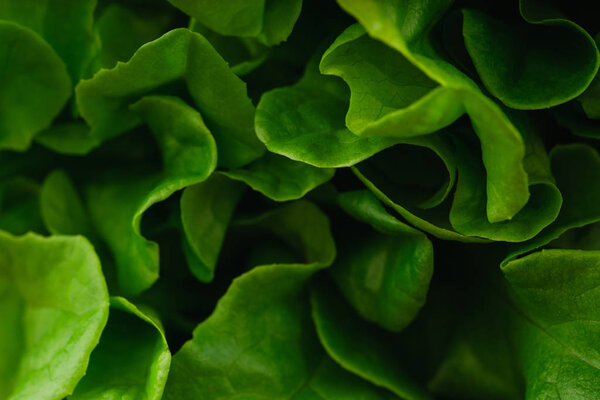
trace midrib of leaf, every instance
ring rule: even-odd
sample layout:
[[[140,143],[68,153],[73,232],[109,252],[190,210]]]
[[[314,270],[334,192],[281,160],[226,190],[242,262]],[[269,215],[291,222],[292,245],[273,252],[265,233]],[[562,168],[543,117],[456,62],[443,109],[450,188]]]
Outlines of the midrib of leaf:
[[[538,329],[560,346],[570,354],[579,360],[583,362],[596,370],[600,370],[600,366],[596,365],[591,361],[588,360],[580,354],[574,349],[570,346],[564,343],[557,337],[547,330],[550,327],[545,327],[540,324],[511,302],[512,309],[517,312],[523,319],[534,327]],[[576,319],[566,322],[571,322],[580,321]],[[556,324],[550,326],[556,326]],[[596,322],[600,322],[600,321],[593,321]]]

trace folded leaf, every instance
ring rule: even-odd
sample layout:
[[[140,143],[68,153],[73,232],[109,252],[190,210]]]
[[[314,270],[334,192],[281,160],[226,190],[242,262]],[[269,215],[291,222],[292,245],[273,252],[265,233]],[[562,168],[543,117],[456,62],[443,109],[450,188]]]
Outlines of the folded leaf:
[[[582,227],[600,221],[600,192],[595,183],[600,177],[600,157],[597,151],[584,144],[572,144],[563,146],[558,146],[553,149],[550,155],[552,172],[563,199],[561,210],[555,221],[534,238],[514,247],[511,252],[504,260],[503,264],[516,257],[543,246],[558,238],[570,229]]]
[[[193,274],[202,282],[208,282],[212,280],[223,241],[234,210],[243,192],[243,185],[231,180],[220,174],[214,174],[204,182],[189,187],[184,190],[180,201],[181,218],[184,234],[184,248],[186,252],[188,263]]]
[[[485,170],[481,162],[480,147],[469,131],[455,127],[434,134],[405,141],[432,151],[418,152],[416,146],[405,146],[407,156],[391,153],[392,149],[383,152],[354,167],[353,171],[382,201],[393,208],[414,225],[440,238],[463,241],[497,240],[518,242],[530,239],[556,219],[563,199],[553,181],[544,147],[535,131],[520,123],[523,132],[527,132],[527,152],[523,164],[527,171],[531,194],[528,203],[510,220],[490,223],[486,215]],[[458,170],[458,180],[452,200],[438,194],[449,193],[454,178],[444,181],[437,177],[443,173],[432,173],[437,163],[430,157],[440,158],[448,171]],[[428,209],[411,198],[417,194],[419,188],[438,187],[437,198],[445,201],[431,203],[437,207]],[[414,169],[423,172],[418,175],[414,173]],[[430,188],[427,193],[435,193]]]
[[[460,103],[451,92],[445,91],[400,53],[380,42],[369,37],[361,25],[355,24],[345,30],[324,53],[320,63],[320,71],[325,74],[339,76],[347,83],[351,91],[350,103],[346,117],[346,124],[353,133],[363,136],[393,136],[408,137],[432,133],[452,123],[464,113]]]
[[[303,264],[280,264],[276,263],[256,267],[235,279],[218,304],[212,315],[194,330],[194,337],[179,350],[173,358],[172,369],[165,392],[165,399],[173,399],[197,397],[210,398],[220,398],[224,396],[239,396],[249,398],[280,397],[293,398],[307,386],[322,357],[322,351],[313,332],[306,290],[306,282],[315,272],[331,263],[335,252],[326,217],[310,203],[299,201],[275,210],[247,223],[270,230],[285,241],[302,255]]]
[[[198,112],[179,99],[165,96],[146,96],[132,107],[146,120],[159,145],[162,155],[163,171],[155,173],[125,173],[121,171],[113,171],[87,186],[86,197],[93,224],[113,253],[118,271],[120,288],[127,294],[137,294],[146,289],[158,278],[158,248],[157,244],[142,237],[140,231],[140,222],[143,214],[151,205],[167,198],[174,192],[188,186],[205,180],[212,172],[216,165],[216,153],[215,142]]]
[[[122,297],[112,297],[110,301],[110,313],[107,325],[103,332],[98,345],[90,357],[90,363],[85,376],[79,383],[69,399],[73,400],[98,399],[120,399],[124,398],[137,399],[160,400],[167,378],[171,357],[165,337],[161,327],[152,319]]]
[[[496,97],[509,107],[520,109],[536,109],[552,107],[577,97],[586,89],[595,75],[600,64],[600,55],[593,40],[586,31],[571,21],[556,16],[538,15],[538,5],[530,3],[544,3],[538,0],[521,0],[520,9],[523,21],[515,15],[517,21],[505,22],[483,12],[470,9],[463,9],[463,32],[466,48],[484,85]]]
[[[270,49],[255,38],[251,38],[221,35],[203,25],[196,20],[192,18],[189,29],[195,32],[202,34],[228,63],[235,74],[239,76],[243,76],[253,71],[265,62]]]
[[[449,216],[451,201],[450,195],[456,178],[456,164],[454,147],[446,130],[436,134],[402,140],[405,144],[396,146],[382,152],[354,166],[352,170],[368,189],[385,204],[392,208],[414,226],[442,239],[472,242],[481,242],[487,239],[462,235],[450,225]]]
[[[531,194],[528,203],[510,220],[491,223],[485,218],[485,197],[484,188],[485,172],[480,163],[479,150],[477,144],[467,138],[455,137],[456,156],[458,167],[458,181],[449,216],[451,225],[459,232],[465,235],[483,237],[498,241],[520,242],[532,238],[556,219],[562,204],[562,196],[555,184],[550,169],[549,161],[542,142],[532,131],[527,137],[527,151],[524,163],[527,171]]]
[[[237,167],[252,161],[262,154],[263,149],[253,130],[254,108],[246,94],[245,84],[230,70],[225,62],[205,38],[186,29],[176,29],[141,47],[127,63],[119,64],[113,69],[101,71],[92,78],[81,82],[76,88],[77,102],[82,116],[91,127],[91,135],[99,142],[123,133],[142,123],[142,116],[129,107],[141,97],[154,93],[169,92],[178,81],[184,85],[215,139],[219,148],[219,165],[227,167]]]
[[[414,399],[429,399],[430,397],[411,379],[394,353],[388,346],[392,344],[390,338],[382,332],[360,320],[336,293],[322,285],[311,292],[312,315],[320,341],[330,356],[345,369],[369,381],[378,386],[388,389],[401,398],[409,400]]]
[[[244,182],[253,189],[276,201],[287,201],[300,198],[313,189],[331,179],[334,173],[333,169],[318,168],[311,165],[296,161],[271,153],[266,153],[260,158],[245,167],[222,173],[232,179]]]
[[[257,136],[271,152],[321,168],[342,167],[353,165],[394,144],[397,140],[386,138],[362,138],[349,131],[344,124],[344,117],[347,107],[347,92],[339,80],[318,74],[316,59],[308,65],[302,80],[293,86],[274,89],[264,94],[257,107],[255,122]]]
[[[482,159],[486,169],[487,178],[486,189],[487,198],[486,209],[487,218],[492,223],[510,219],[525,205],[529,197],[527,186],[527,177],[522,164],[525,151],[521,135],[502,111],[492,100],[485,96],[473,81],[442,57],[429,39],[433,27],[453,1],[449,0],[421,3],[408,0],[338,0],[339,4],[362,24],[369,35],[398,51],[410,62],[441,87],[438,95],[452,100],[439,103],[461,111],[456,117],[463,113],[467,113],[480,140],[482,149]],[[370,136],[389,136],[406,135],[402,129],[384,129],[380,128],[369,132]],[[387,117],[392,123],[394,113]]]

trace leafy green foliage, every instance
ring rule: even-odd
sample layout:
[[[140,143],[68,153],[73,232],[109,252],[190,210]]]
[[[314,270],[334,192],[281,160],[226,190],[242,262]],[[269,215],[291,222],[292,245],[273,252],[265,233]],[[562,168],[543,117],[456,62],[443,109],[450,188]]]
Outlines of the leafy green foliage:
[[[171,357],[161,326],[135,306],[122,297],[113,297],[110,302],[111,308],[109,319],[98,345],[92,354],[86,375],[78,384],[75,391],[68,399],[85,399],[130,397],[131,398],[145,398],[149,400],[156,400],[161,398],[168,373]]]
[[[157,244],[143,238],[140,232],[141,215],[153,204],[166,198],[176,191],[207,178],[215,168],[217,157],[215,143],[198,112],[177,98],[158,96],[146,96],[132,106],[146,120],[160,147],[164,169],[159,173],[119,175],[119,171],[115,171],[95,184],[91,184],[87,189],[88,206],[93,223],[114,254],[122,290],[127,293],[136,294],[149,287],[158,277],[158,249]]]
[[[598,389],[598,353],[592,337],[596,337],[598,301],[598,251],[563,250],[553,249],[541,251],[511,262],[504,266],[503,271],[514,293],[513,297],[518,308],[516,336],[524,336],[522,345],[519,349],[527,385],[527,397],[532,398],[546,397],[551,398],[560,398],[562,393],[575,393],[579,396],[594,396]],[[552,376],[550,384],[538,384],[548,379],[544,376]],[[577,381],[571,378],[577,370]]]
[[[24,398],[59,399],[71,393],[78,381],[85,373],[90,354],[97,344],[108,317],[108,296],[99,261],[91,245],[84,238],[61,236],[46,238],[33,234],[18,237],[5,233],[0,233],[0,283],[1,287],[0,308],[4,328],[0,332],[0,345],[3,356],[0,362],[0,394],[2,398],[13,399]]]
[[[367,239],[348,236],[350,240],[339,243],[341,253],[332,269],[333,276],[345,296],[364,319],[373,321],[390,330],[399,331],[408,325],[416,315],[425,302],[429,282],[433,273],[433,249],[430,241],[420,232],[400,222],[387,213],[373,195],[367,192],[348,192],[341,195],[339,199],[342,208],[357,219],[368,223],[381,234],[373,234]],[[358,228],[362,232],[366,230]]]
[[[463,11],[463,33],[465,40],[465,45],[482,80],[488,90],[509,107],[520,109],[546,108],[563,103],[581,94],[588,86],[598,70],[600,56],[591,36],[573,22],[553,16],[539,15],[540,9],[530,4],[540,1],[521,1],[520,10],[524,20],[510,24],[478,11],[467,9]]]
[[[286,39],[291,32],[295,22],[299,15],[303,0],[283,0],[279,1],[265,0],[253,0],[249,1],[239,0],[224,4],[216,5],[206,0],[197,1],[183,0],[168,0],[174,5],[212,30],[222,35],[248,37],[256,37],[267,45],[275,45]]]
[[[385,340],[386,336],[378,332],[366,323],[353,317],[349,308],[343,304],[341,298],[333,296],[324,290],[316,290],[311,296],[314,322],[321,342],[330,356],[346,369],[374,383],[391,391],[401,398],[410,399],[429,399],[428,395],[419,388],[406,373],[396,356],[387,347],[389,341]]]
[[[173,359],[173,367],[167,387],[166,398],[175,398],[205,396],[216,398],[227,396],[293,397],[306,386],[321,357],[318,342],[311,332],[310,312],[306,298],[306,282],[313,273],[331,263],[335,252],[326,217],[310,203],[297,201],[246,223],[269,230],[286,242],[300,257],[296,263],[272,264],[255,267],[235,280],[217,305],[212,315],[194,330],[194,338],[185,344]],[[258,386],[252,377],[258,373],[261,378]],[[268,293],[260,293],[266,285],[273,287]]]
[[[385,0],[229,0],[0,0],[0,400],[128,399],[371,400],[414,399],[575,400],[600,398],[598,334],[600,263],[600,102],[600,24],[588,3],[533,0],[509,2]]]
[[[1,72],[2,80],[0,92],[0,97],[2,104],[0,115],[0,149],[24,150],[30,143],[32,138],[50,124],[70,97],[71,83],[64,64],[52,48],[30,29],[10,22],[0,20],[0,56],[10,62],[3,63]],[[35,118],[30,117],[35,114]]]
[[[157,90],[169,93],[169,84],[178,80],[187,87],[191,96],[215,138],[218,145],[222,148],[219,161],[221,165],[229,167],[241,166],[258,157],[263,150],[253,133],[253,123],[254,109],[246,94],[245,86],[227,67],[226,63],[202,36],[183,29],[172,31],[155,41],[142,46],[127,63],[117,65],[114,69],[101,71],[90,80],[82,81],[76,90],[78,104],[81,114],[91,127],[91,135],[100,142],[133,128],[142,122],[142,117],[130,106],[141,96],[148,95]],[[153,63],[155,53],[161,53],[167,49],[169,57],[162,57]],[[218,93],[227,93],[226,97],[215,96]]]
[[[208,281],[212,280],[218,257],[227,229],[235,208],[243,192],[243,186],[234,181],[229,180],[222,175],[216,173],[206,181],[186,188],[181,196],[181,219],[185,237],[184,248],[189,250],[186,254],[192,272],[200,281]]]
[[[97,50],[96,42],[93,32],[93,16],[97,0],[46,0],[43,7],[36,0],[29,0],[16,2],[11,0],[1,0],[0,5],[0,20],[12,21],[35,32],[49,44],[65,64],[73,82],[77,82],[87,71],[92,57]]]
[[[302,197],[308,192],[323,183],[333,178],[334,170],[330,168],[319,168],[270,153],[266,153],[262,157],[243,168],[225,172],[224,175],[232,179],[244,182],[255,190],[276,201],[285,201],[297,199]]]

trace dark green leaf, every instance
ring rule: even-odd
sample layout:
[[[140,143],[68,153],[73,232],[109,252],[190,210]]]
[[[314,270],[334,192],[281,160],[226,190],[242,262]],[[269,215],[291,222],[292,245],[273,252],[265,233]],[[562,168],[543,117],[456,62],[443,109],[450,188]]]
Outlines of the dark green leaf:
[[[201,281],[208,282],[212,280],[217,261],[226,232],[234,210],[243,192],[243,185],[229,179],[220,174],[214,174],[206,181],[189,187],[185,189],[181,198],[181,218],[185,239],[184,246],[188,248],[187,260],[193,274]]]
[[[124,171],[114,171],[106,177],[88,186],[86,196],[91,217],[95,227],[114,254],[118,271],[120,287],[125,293],[136,294],[148,288],[158,277],[158,248],[157,244],[142,237],[140,231],[140,223],[143,213],[153,204],[164,200],[174,192],[188,186],[205,180],[212,172],[216,165],[216,153],[215,142],[198,112],[179,99],[163,96],[146,96],[132,107],[137,112],[146,120],[159,145],[162,154],[163,172],[142,174],[128,173]]]
[[[311,165],[296,161],[271,153],[266,153],[261,158],[242,168],[224,172],[224,175],[232,179],[244,182],[253,189],[276,201],[285,201],[297,199],[302,197],[307,193],[332,178],[334,173],[334,169],[328,169],[318,168]]]
[[[90,362],[85,376],[79,383],[69,399],[73,400],[112,399],[129,398],[133,399],[160,400],[167,378],[171,357],[161,326],[135,306],[122,297],[112,297],[110,301],[111,307],[107,325],[101,336],[100,341],[90,358]]]
[[[341,193],[339,200],[341,207],[355,218],[372,225],[380,234],[365,235],[369,230],[354,237],[347,235],[348,239],[339,239],[341,248],[340,255],[330,270],[338,286],[348,301],[364,319],[374,322],[385,328],[395,331],[401,330],[411,322],[424,304],[433,270],[433,246],[424,234],[402,223],[387,213],[379,201],[368,191]]]
[[[311,294],[312,314],[319,338],[323,346],[331,357],[344,368],[353,373],[366,379],[376,385],[387,389],[404,399],[427,399],[431,398],[406,373],[401,361],[390,347],[390,338],[372,326],[360,320],[336,293],[321,285],[317,290],[313,290]]]
[[[253,126],[254,108],[246,94],[245,84],[230,70],[225,62],[205,38],[186,29],[176,29],[141,47],[127,63],[117,65],[114,69],[101,71],[91,79],[82,81],[76,88],[77,100],[81,114],[92,128],[91,135],[99,142],[127,131],[142,123],[142,116],[129,106],[143,96],[162,91],[168,93],[173,82],[183,82],[219,147],[219,165],[227,167],[239,167],[262,155],[263,149],[255,134]]]

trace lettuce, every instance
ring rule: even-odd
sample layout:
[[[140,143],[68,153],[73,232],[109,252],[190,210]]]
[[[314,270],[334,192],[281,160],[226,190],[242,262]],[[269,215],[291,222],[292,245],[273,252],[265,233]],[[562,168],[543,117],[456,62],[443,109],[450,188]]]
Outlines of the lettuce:
[[[514,4],[463,0],[336,0],[260,0],[219,2],[203,0],[0,0],[0,400],[127,399],[339,399],[343,400],[526,399],[584,400],[600,398],[600,314],[600,187],[599,24],[587,3],[520,0]]]

